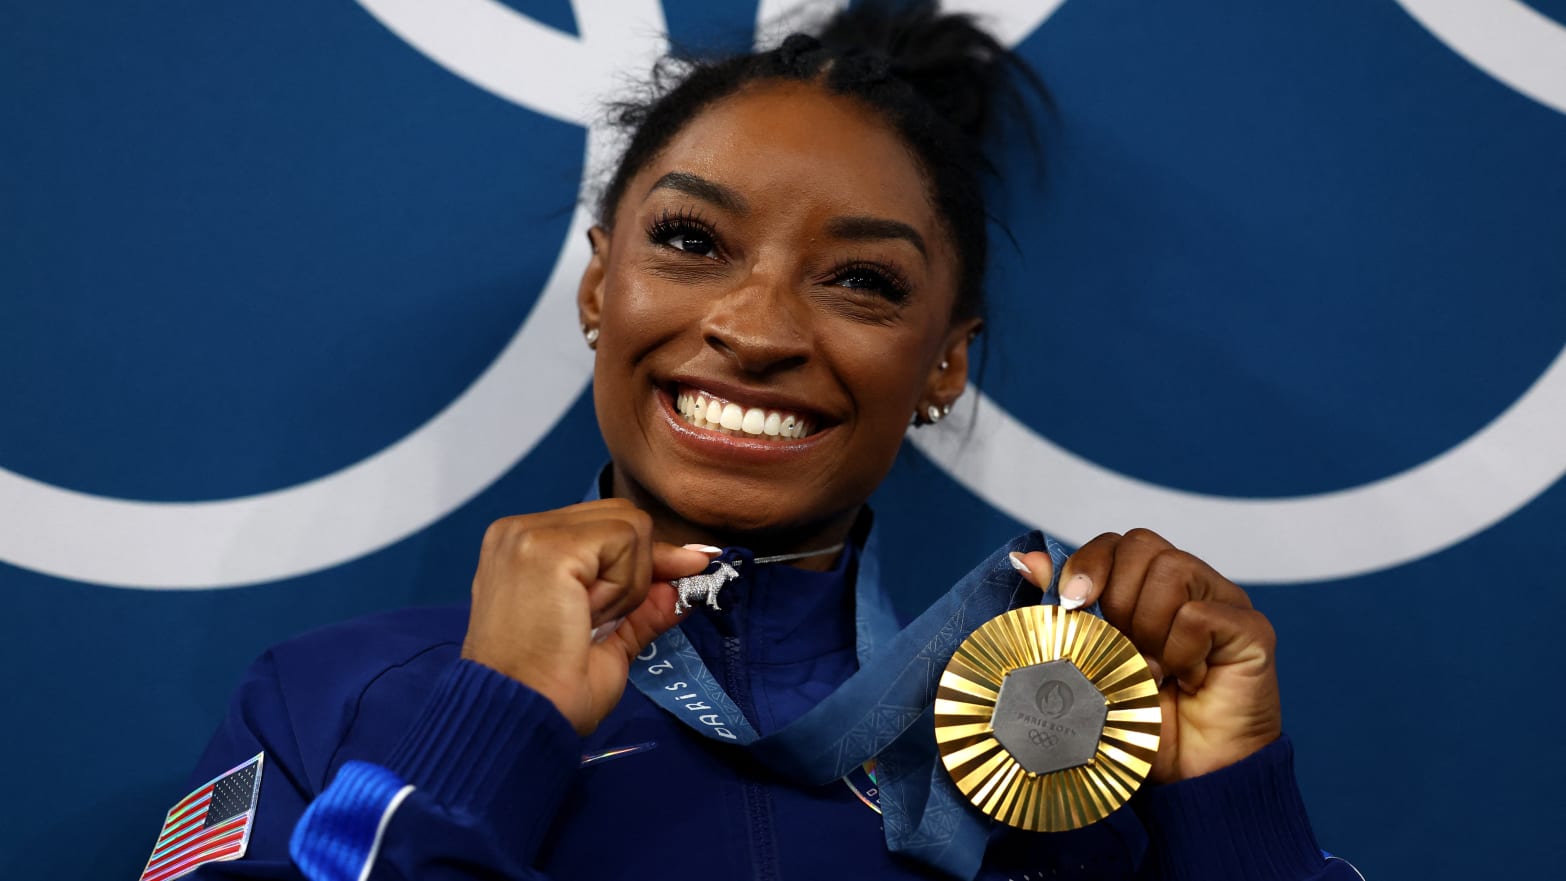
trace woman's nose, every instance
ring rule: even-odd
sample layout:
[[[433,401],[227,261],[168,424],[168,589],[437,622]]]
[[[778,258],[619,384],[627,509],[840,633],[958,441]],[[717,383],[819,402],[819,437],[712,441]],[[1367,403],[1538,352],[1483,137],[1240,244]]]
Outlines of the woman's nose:
[[[807,316],[800,314],[805,306],[786,284],[752,276],[746,284],[729,292],[713,303],[702,321],[701,329],[707,344],[731,359],[737,368],[749,374],[762,375],[774,373],[802,365],[810,358],[811,346]]]

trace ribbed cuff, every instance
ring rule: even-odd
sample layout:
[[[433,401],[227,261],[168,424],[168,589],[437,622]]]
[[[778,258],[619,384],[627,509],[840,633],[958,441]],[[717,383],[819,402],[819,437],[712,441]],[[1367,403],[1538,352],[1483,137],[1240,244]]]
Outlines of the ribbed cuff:
[[[1322,872],[1325,862],[1315,839],[1294,777],[1292,745],[1285,736],[1233,765],[1199,777],[1150,789],[1139,809],[1151,837],[1150,857],[1162,867],[1158,877],[1172,881],[1219,881],[1225,879],[1260,881],[1309,878]]]
[[[532,815],[547,820],[564,795],[580,761],[581,739],[548,699],[508,677],[476,662],[460,659],[441,677],[419,716],[383,764],[439,804],[451,810],[471,814]]]

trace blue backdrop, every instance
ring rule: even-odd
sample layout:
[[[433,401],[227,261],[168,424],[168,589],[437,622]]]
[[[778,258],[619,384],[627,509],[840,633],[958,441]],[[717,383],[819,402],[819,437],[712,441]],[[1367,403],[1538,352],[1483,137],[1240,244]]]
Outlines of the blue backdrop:
[[[579,194],[606,154],[583,124],[663,41],[738,46],[788,4],[489,0],[223,3],[170,1],[0,5],[0,409],[0,660],[9,675],[0,807],[0,877],[133,879],[242,668],[269,643],[373,609],[464,597],[484,526],[496,517],[573,503],[604,454],[584,388],[589,368],[568,298],[581,264]],[[1564,853],[1543,827],[1566,780],[1556,745],[1566,721],[1556,677],[1566,504],[1566,0],[1321,0],[1286,3],[975,2],[1044,74],[1058,105],[1043,121],[1044,163],[1009,143],[998,206],[1016,246],[996,235],[988,358],[975,425],[921,431],[877,499],[901,603],[916,607],[1005,537],[1034,524],[1078,542],[1106,528],[1156,527],[1249,586],[1280,632],[1286,715],[1319,838],[1377,880],[1554,875]]]

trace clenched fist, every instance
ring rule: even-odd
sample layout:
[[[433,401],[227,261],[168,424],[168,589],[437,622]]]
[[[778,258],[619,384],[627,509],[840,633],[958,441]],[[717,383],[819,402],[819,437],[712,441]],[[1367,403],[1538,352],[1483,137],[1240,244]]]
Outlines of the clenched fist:
[[[1087,543],[1064,564],[1059,583],[1063,607],[1072,608],[1099,602],[1106,621],[1128,636],[1147,660],[1159,684],[1164,724],[1158,755],[1150,776],[1157,782],[1172,782],[1211,772],[1245,758],[1281,735],[1281,707],[1275,665],[1276,634],[1265,616],[1253,608],[1246,593],[1195,556],[1180,550],[1152,531],[1136,528],[1123,535],[1108,532]],[[1034,584],[1047,587],[1053,570],[1048,553],[1034,552],[1017,556]]]
[[[472,589],[472,606],[462,656],[505,674],[547,697],[581,735],[591,732],[618,702],[624,691],[631,659],[676,622],[673,590],[668,580],[702,572],[711,560],[707,553],[653,541],[649,516],[623,499],[604,499],[541,513],[506,518],[493,523],[486,532]],[[593,640],[594,627],[614,630],[600,641]]]

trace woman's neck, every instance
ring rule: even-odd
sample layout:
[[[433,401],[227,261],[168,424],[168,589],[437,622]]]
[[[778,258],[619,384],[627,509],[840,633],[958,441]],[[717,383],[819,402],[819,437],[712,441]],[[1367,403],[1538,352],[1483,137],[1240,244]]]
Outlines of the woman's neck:
[[[839,556],[839,546],[846,543],[859,514],[859,508],[813,523],[756,530],[738,530],[717,525],[696,522],[681,515],[658,498],[624,476],[616,469],[611,469],[610,495],[627,499],[651,516],[655,540],[677,545],[700,544],[722,547],[735,546],[747,548],[759,557],[823,551],[807,557],[789,561],[795,567],[819,571],[831,570]]]

